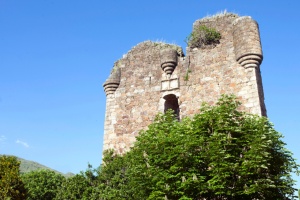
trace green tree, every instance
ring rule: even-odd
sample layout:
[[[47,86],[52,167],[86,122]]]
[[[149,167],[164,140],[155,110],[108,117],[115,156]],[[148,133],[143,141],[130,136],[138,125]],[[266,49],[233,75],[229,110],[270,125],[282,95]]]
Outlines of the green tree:
[[[0,156],[0,199],[3,200],[10,200],[8,199],[17,200],[22,200],[26,199],[26,191],[24,187],[24,185],[20,177],[20,173],[19,169],[20,163],[15,156],[6,156],[2,155],[4,156]]]
[[[272,200],[295,199],[294,181],[291,177],[291,172],[298,172],[298,166],[289,151],[285,149],[285,143],[281,140],[282,135],[275,130],[267,118],[245,113],[238,110],[240,103],[236,101],[235,96],[222,96],[216,106],[203,105],[199,113],[192,118],[185,118],[179,123],[170,112],[158,116],[155,121],[146,131],[142,131],[132,149],[123,156],[116,156],[111,153],[106,155],[106,160],[112,159],[102,167],[101,173],[111,171],[102,190],[106,194],[103,199],[210,199],[229,199],[234,200],[243,199],[247,200],[258,199]],[[117,193],[119,198],[107,195]]]
[[[127,157],[116,154],[111,150],[107,150],[109,151],[104,152],[103,165],[99,168],[97,177],[98,181],[98,187],[100,192],[99,194],[102,200],[116,199],[121,200],[134,199],[132,195],[134,188],[132,188],[128,185],[127,174],[124,174],[128,171],[126,169],[130,167],[126,165],[130,162],[126,162]]]
[[[84,200],[97,200],[99,196],[99,189],[97,186],[98,182],[97,179],[97,175],[95,174],[97,170],[94,170],[91,165],[88,165],[88,169],[84,172],[82,172],[71,177],[66,179],[61,186],[59,190],[55,199],[60,200],[64,199],[73,200],[81,199]]]
[[[85,191],[88,186],[88,183],[84,176],[81,175],[81,174],[77,174],[74,176],[66,179],[62,185],[56,197],[57,200],[64,199],[76,200],[77,199],[84,199],[82,198]]]
[[[47,170],[45,169],[43,170],[33,171],[23,174],[22,175],[22,179],[28,192],[28,200],[39,200],[41,199],[46,200],[50,200],[54,199],[58,190],[61,186],[63,181],[65,180],[64,176],[51,170]]]

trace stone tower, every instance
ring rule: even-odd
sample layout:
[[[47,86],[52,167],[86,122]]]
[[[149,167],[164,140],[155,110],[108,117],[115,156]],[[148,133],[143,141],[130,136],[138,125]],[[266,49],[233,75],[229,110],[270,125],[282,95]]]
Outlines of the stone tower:
[[[262,60],[262,53],[258,25],[251,17],[242,17],[232,14],[224,14],[198,20],[193,25],[193,29],[203,25],[214,28],[222,35],[217,45],[208,45],[202,48],[193,48],[187,47],[185,56],[181,47],[174,45],[149,41],[143,42],[134,47],[121,59],[116,62],[109,77],[103,85],[106,95],[106,114],[104,130],[104,150],[113,148],[117,153],[125,153],[133,143],[140,130],[145,129],[154,119],[158,112],[163,112],[168,109],[173,109],[179,119],[192,115],[198,112],[202,102],[214,104],[222,94],[235,94],[242,103],[242,109],[253,114],[266,115],[260,68]]]

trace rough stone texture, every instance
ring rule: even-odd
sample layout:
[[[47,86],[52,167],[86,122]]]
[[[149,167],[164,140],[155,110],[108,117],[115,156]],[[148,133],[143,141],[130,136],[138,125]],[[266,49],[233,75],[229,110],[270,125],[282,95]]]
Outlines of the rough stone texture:
[[[118,153],[123,153],[128,150],[133,143],[140,130],[145,129],[154,119],[158,112],[163,112],[168,108],[179,106],[176,112],[180,120],[186,116],[191,116],[198,112],[202,102],[214,104],[221,94],[235,94],[242,103],[242,110],[259,115],[266,115],[261,77],[259,66],[262,60],[262,53],[259,32],[257,23],[249,17],[241,17],[231,14],[197,20],[192,27],[203,25],[215,28],[221,35],[220,43],[216,45],[206,46],[202,48],[186,49],[187,55],[183,55],[182,48],[175,45],[147,41],[139,44],[133,48],[121,59],[116,62],[110,76],[104,84],[104,88],[107,95],[105,128],[104,133],[104,150],[112,148]],[[169,102],[175,102],[177,97],[176,105]]]

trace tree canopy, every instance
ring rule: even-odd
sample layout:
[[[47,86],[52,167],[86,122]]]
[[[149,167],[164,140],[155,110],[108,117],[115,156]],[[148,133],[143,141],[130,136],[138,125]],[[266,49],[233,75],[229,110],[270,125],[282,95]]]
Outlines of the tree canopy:
[[[39,200],[41,199],[46,200],[50,200],[54,199],[65,178],[64,177],[64,176],[51,170],[44,169],[42,170],[32,171],[24,174],[22,175],[22,179],[25,185],[25,187],[28,192],[28,196],[27,200]]]
[[[62,199],[75,200],[79,199],[84,200],[98,200],[101,191],[99,190],[97,177],[97,170],[92,168],[92,166],[88,164],[88,169],[84,172],[80,172],[80,173],[66,179],[65,180],[58,191],[55,199],[60,200]]]
[[[107,152],[104,160],[105,164],[99,173],[104,177],[101,183],[103,199],[212,199],[243,199],[247,200],[258,199],[294,199],[294,181],[291,176],[291,172],[298,172],[298,166],[289,151],[285,149],[285,144],[282,140],[282,135],[276,131],[267,118],[246,113],[239,110],[240,103],[232,96],[222,96],[215,106],[203,105],[199,113],[192,118],[185,118],[179,123],[171,112],[158,115],[154,123],[149,126],[148,130],[141,132],[130,151],[122,156],[116,155],[112,152]]]
[[[20,170],[19,172],[20,163],[15,156],[7,156],[3,155],[1,156],[0,157],[0,199],[7,200],[5,199],[22,200],[26,199],[26,191],[24,187],[24,185],[20,177]]]
[[[94,169],[89,165],[87,170],[69,178],[65,178],[61,175],[49,170],[35,171],[23,174],[21,180],[19,174],[19,163],[15,157],[0,156],[0,199],[26,199],[26,189],[28,193],[28,199],[67,199],[74,200],[78,199],[95,200],[125,200],[129,199],[142,200],[166,200],[170,199],[191,200],[195,199],[200,200],[291,200],[296,198],[295,194],[294,181],[290,174],[294,172],[298,173],[299,165],[295,162],[291,152],[286,149],[280,133],[276,131],[267,118],[243,112],[239,109],[240,103],[232,96],[222,96],[214,107],[203,103],[199,113],[190,118],[185,118],[179,121],[171,110],[157,116],[155,120],[147,129],[141,132],[132,148],[126,153],[122,155],[115,154],[114,150],[109,150],[104,153],[103,164],[98,169]]]

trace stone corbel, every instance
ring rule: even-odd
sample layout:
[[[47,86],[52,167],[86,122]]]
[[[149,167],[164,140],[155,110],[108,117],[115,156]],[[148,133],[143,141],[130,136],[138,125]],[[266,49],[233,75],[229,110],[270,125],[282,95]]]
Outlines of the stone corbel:
[[[166,48],[161,51],[161,67],[164,72],[165,72],[168,77],[170,77],[172,74],[177,65],[177,58],[178,54],[176,50],[171,48]]]
[[[120,68],[116,67],[117,68],[114,68],[108,79],[107,79],[103,85],[105,93],[106,93],[106,97],[107,96],[110,94],[114,94],[114,93],[118,87],[120,83],[121,72]]]

